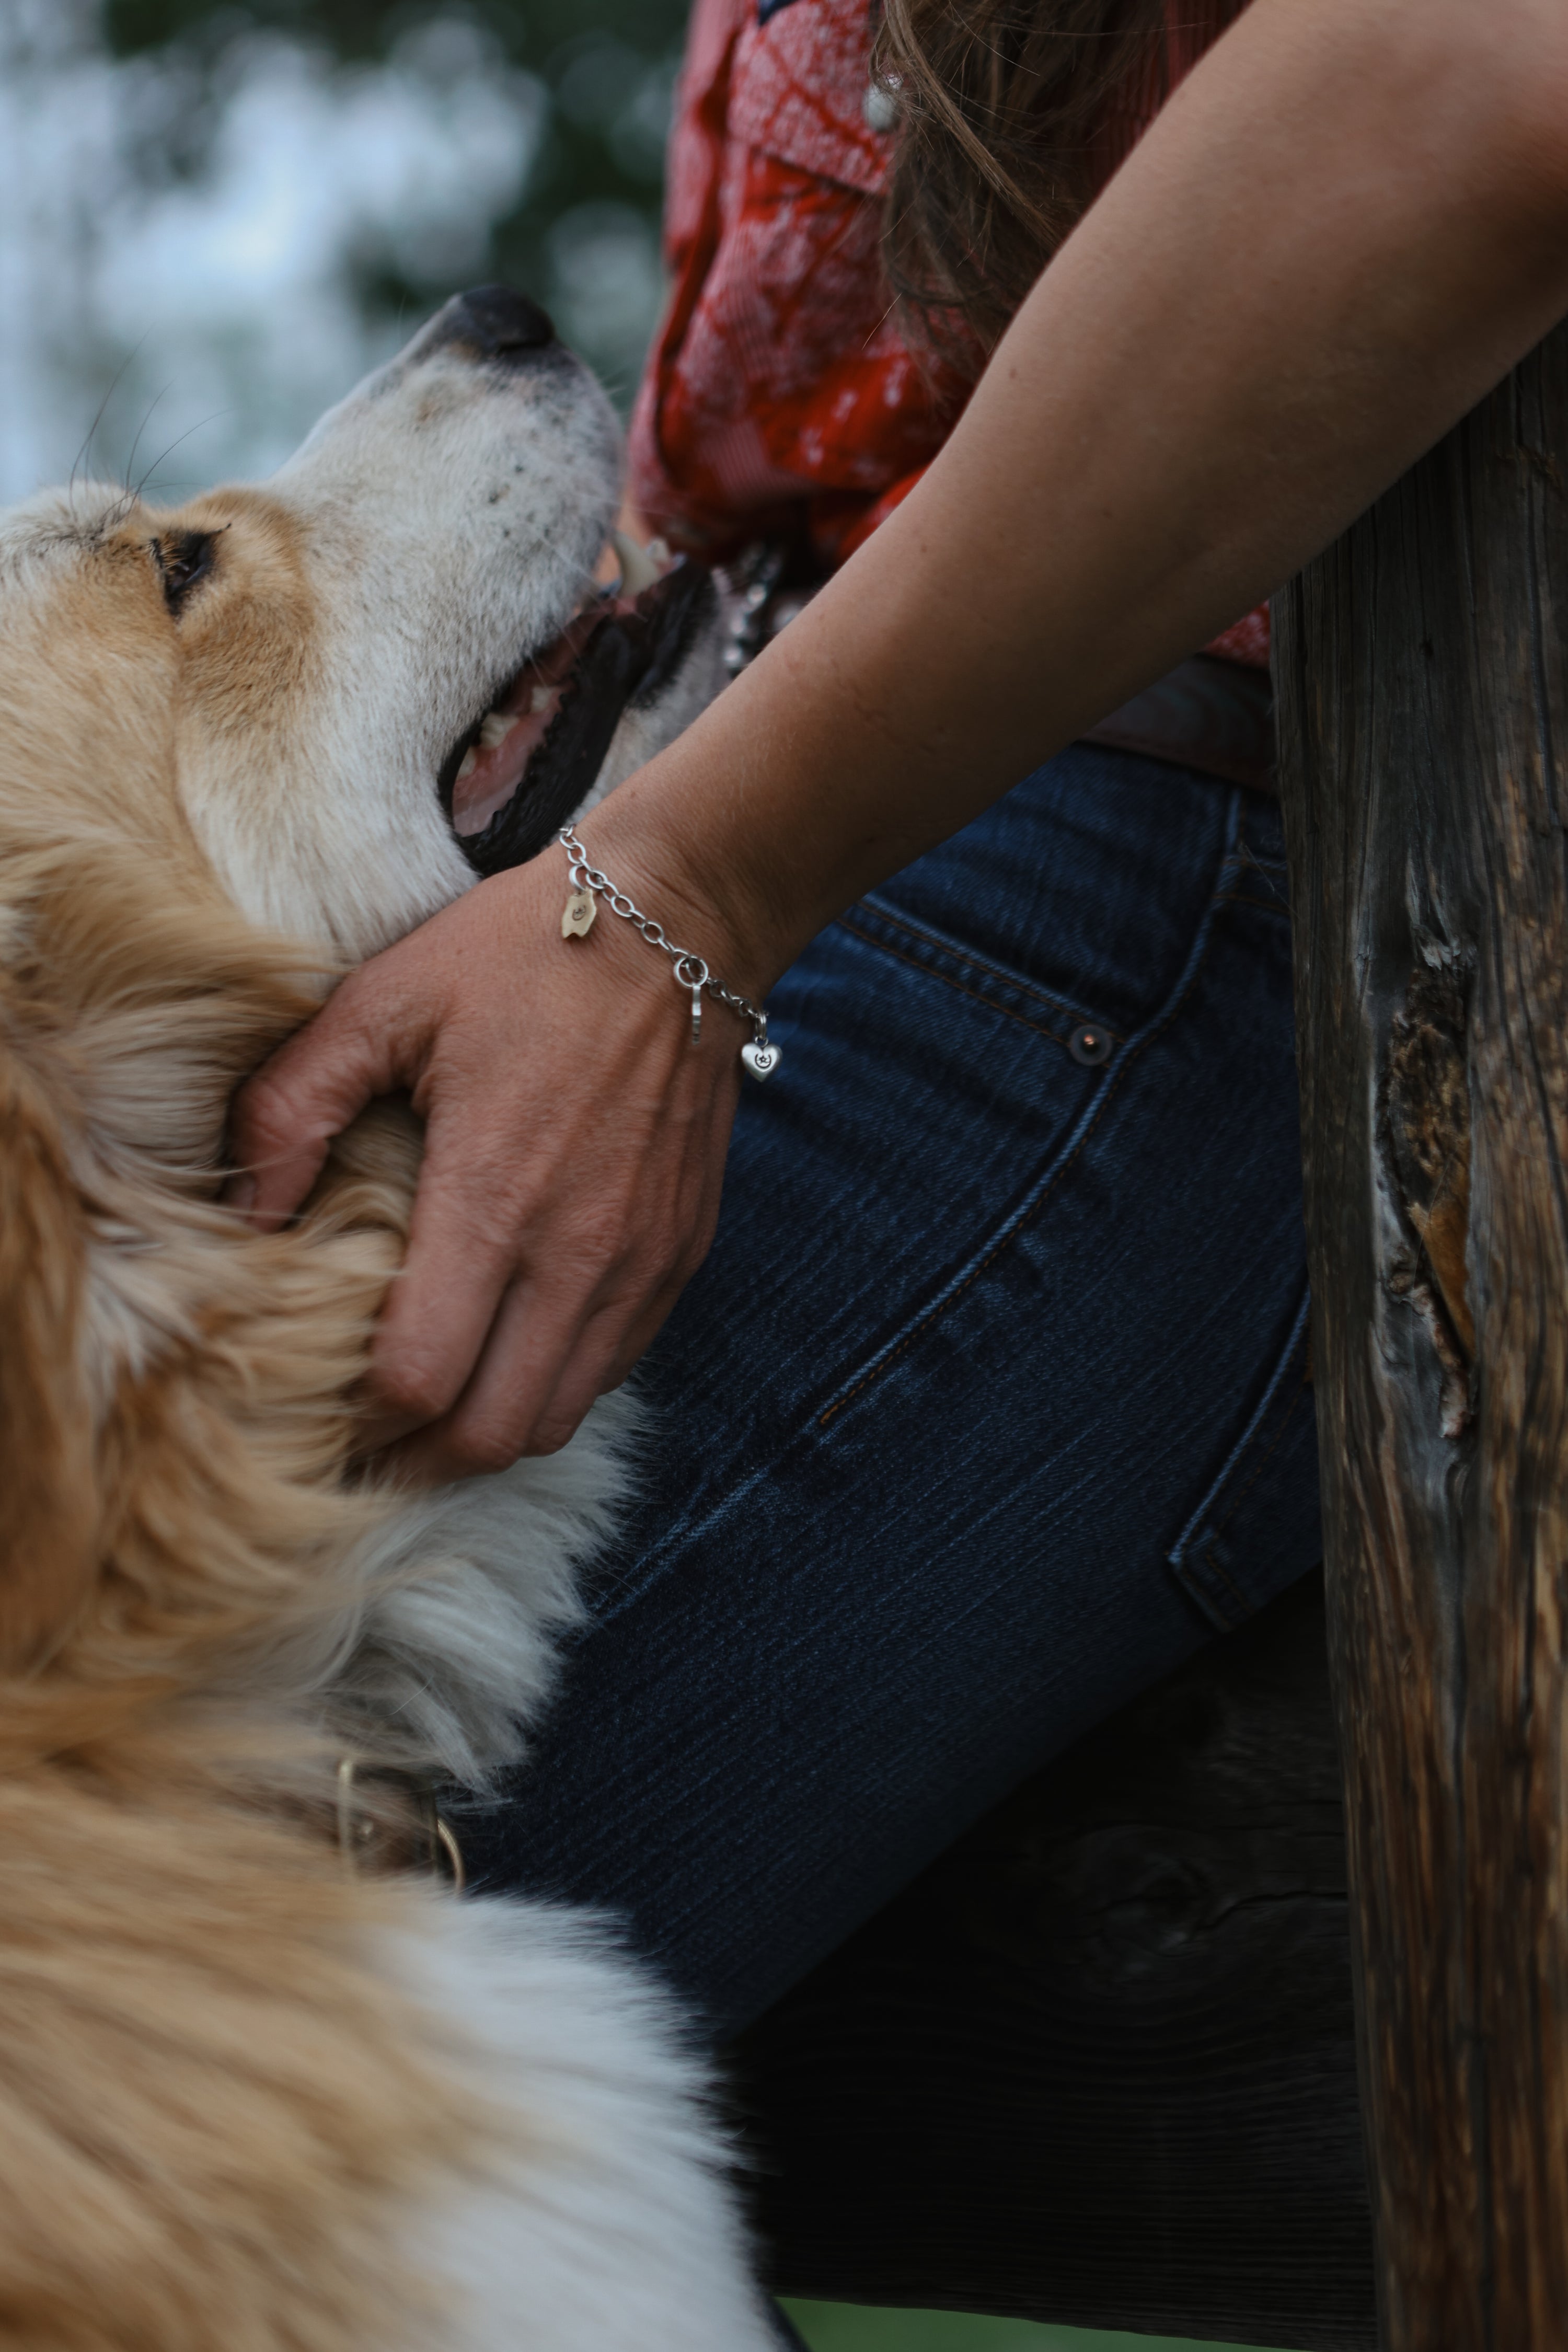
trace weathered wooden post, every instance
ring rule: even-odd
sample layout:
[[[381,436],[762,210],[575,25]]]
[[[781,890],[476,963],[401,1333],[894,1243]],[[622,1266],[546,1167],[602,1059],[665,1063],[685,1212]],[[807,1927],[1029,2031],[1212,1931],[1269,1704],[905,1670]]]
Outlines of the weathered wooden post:
[[[1279,599],[1277,684],[1297,919],[1298,1003],[1333,1664],[1347,1780],[1363,2095],[1378,2232],[1381,2321],[1385,2352],[1542,2352],[1568,2339],[1568,333],[1561,329]]]

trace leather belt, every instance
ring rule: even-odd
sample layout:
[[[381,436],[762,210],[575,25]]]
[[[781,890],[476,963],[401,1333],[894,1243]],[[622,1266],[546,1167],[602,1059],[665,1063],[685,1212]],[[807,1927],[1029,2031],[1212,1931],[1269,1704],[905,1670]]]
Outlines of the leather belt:
[[[1262,792],[1276,792],[1274,725],[1270,680],[1265,670],[1200,654],[1190,657],[1085,733],[1081,740],[1159,759]]]

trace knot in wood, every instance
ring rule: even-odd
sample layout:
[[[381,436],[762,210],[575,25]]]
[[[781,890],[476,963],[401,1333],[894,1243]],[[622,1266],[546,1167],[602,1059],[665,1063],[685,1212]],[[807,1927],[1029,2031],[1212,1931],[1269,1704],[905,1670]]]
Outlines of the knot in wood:
[[[1470,1109],[1467,1044],[1468,974],[1447,962],[1413,971],[1403,1007],[1394,1013],[1383,1081],[1380,1127],[1386,1174],[1412,1248],[1412,1261],[1391,1276],[1391,1287],[1409,1297],[1424,1315],[1444,1370],[1445,1433],[1457,1436],[1468,1420],[1468,1378],[1475,1353],[1475,1326],[1468,1292],[1467,1255],[1470,1195]]]

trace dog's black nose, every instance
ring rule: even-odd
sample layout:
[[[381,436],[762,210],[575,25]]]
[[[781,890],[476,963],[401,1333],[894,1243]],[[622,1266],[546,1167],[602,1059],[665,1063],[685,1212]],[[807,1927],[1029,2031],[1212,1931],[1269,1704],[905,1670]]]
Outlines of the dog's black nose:
[[[471,342],[484,358],[502,358],[542,351],[555,342],[554,325],[544,310],[528,298],[499,284],[465,290],[447,306],[450,318],[449,341]]]

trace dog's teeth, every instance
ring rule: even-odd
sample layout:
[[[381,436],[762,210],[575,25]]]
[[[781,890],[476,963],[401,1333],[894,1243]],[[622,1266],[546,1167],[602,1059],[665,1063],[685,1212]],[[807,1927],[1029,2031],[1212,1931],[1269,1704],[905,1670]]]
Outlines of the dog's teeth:
[[[479,762],[476,749],[470,748],[464,755],[458,771],[456,781],[460,782],[471,773]]]
[[[479,737],[479,747],[486,751],[497,749],[520,721],[517,715],[490,710],[486,713],[481,722]]]
[[[539,715],[551,709],[557,699],[560,689],[555,687],[536,684],[531,692],[530,708],[532,714]]]
[[[612,542],[622,567],[621,593],[634,598],[657,583],[662,575],[661,569],[651,549],[645,549],[625,533],[617,530],[612,533]]]

